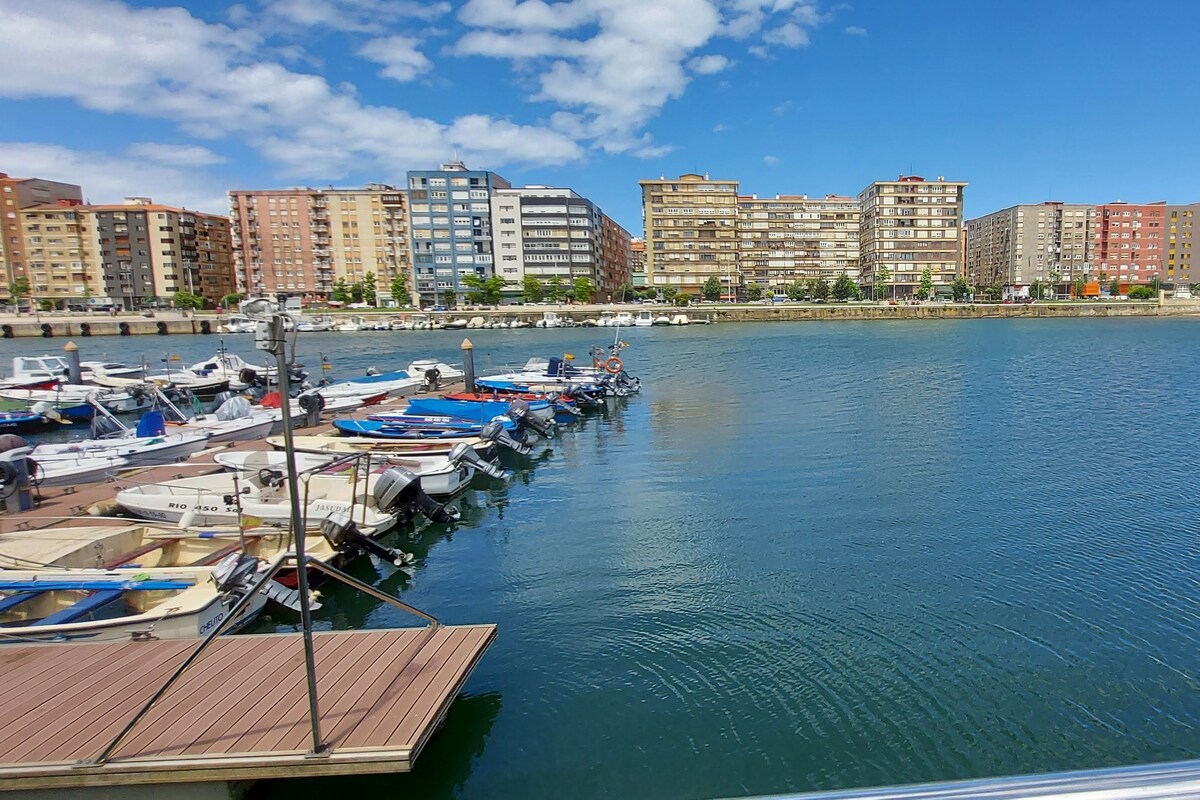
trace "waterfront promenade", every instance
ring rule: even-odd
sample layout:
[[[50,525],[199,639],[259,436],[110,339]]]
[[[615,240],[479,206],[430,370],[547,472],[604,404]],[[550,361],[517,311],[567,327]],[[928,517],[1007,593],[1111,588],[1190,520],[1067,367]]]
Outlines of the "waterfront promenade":
[[[681,307],[664,304],[623,304],[521,305],[459,309],[441,312],[421,312],[414,309],[375,309],[351,311],[312,310],[311,315],[330,314],[342,319],[357,316],[395,318],[419,312],[444,321],[474,317],[516,319],[533,322],[549,311],[580,323],[605,311],[636,311],[646,307],[661,315],[683,314],[716,322],[815,321],[827,320],[914,320],[1012,318],[1051,318],[1156,317],[1200,316],[1200,300],[1127,301],[1127,300],[1073,302],[1041,302],[1029,304],[920,302],[891,304],[880,302],[697,304]],[[0,334],[5,338],[83,336],[216,334],[225,316],[209,311],[184,314],[177,311],[158,311],[153,318],[130,312],[113,317],[103,313],[44,312],[39,315],[0,314]]]

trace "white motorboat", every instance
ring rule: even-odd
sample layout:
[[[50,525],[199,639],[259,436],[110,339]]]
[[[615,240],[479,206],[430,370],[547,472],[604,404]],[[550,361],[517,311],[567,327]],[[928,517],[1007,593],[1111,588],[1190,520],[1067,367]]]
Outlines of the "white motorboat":
[[[508,327],[511,329],[527,328],[532,327],[532,323],[523,320],[518,318],[514,318],[508,322]]]
[[[440,439],[412,440],[314,435],[293,436],[294,447],[297,452],[344,455],[357,454],[370,454],[374,457],[382,456],[391,457],[432,456],[436,455],[447,456],[458,442],[466,443],[482,455],[493,450],[493,442],[476,437],[468,437],[455,440]],[[282,437],[271,436],[266,442],[279,451],[285,447]]]
[[[665,326],[671,324],[671,317],[666,315],[661,315],[654,318],[653,323],[656,326]]]
[[[534,322],[534,327],[541,328],[557,328],[562,326],[562,322],[556,312],[545,311],[541,319]]]
[[[186,389],[199,396],[216,394],[229,388],[229,380],[225,378],[201,376],[187,369],[167,370],[148,372],[140,377],[131,378],[112,375],[103,370],[96,369],[93,375],[93,382],[100,386],[125,389],[153,385],[161,387],[170,386]]]
[[[334,323],[331,319],[324,317],[317,317],[315,318],[303,318],[295,324],[295,329],[300,332],[324,332],[334,329]]]
[[[383,464],[403,467],[421,478],[421,488],[432,496],[451,496],[468,486],[480,461],[471,448],[464,448],[457,453],[437,456],[395,455],[372,456],[367,464],[376,466]],[[286,453],[279,451],[230,451],[215,455],[214,460],[229,470],[244,472],[256,472],[262,468],[280,469],[286,467]],[[317,471],[333,463],[333,474],[348,474],[366,461],[366,456],[354,462],[348,462],[334,454],[299,452],[295,454],[297,470],[302,472]],[[503,469],[489,462],[483,462],[482,469],[494,477],[506,477]]]
[[[643,310],[639,310],[634,320],[634,325],[637,327],[651,327],[655,322],[655,317],[652,311],[644,309]]]
[[[635,320],[631,312],[627,311],[618,311],[613,317],[609,326],[618,327],[635,327]]]
[[[257,365],[248,363],[236,354],[221,352],[188,368],[189,372],[204,378],[212,378],[228,380],[230,389],[244,389],[250,382],[246,379],[260,376],[272,381],[276,379],[277,369],[272,365]]]
[[[408,365],[405,371],[410,377],[424,379],[427,371],[431,369],[438,369],[438,379],[442,381],[459,379],[464,377],[464,372],[457,367],[438,361],[430,359],[423,359],[414,361]]]
[[[256,330],[256,322],[248,317],[236,314],[232,314],[224,318],[226,319],[220,328],[221,332],[231,334],[254,333]]]
[[[445,322],[443,327],[448,330],[455,330],[466,329],[468,326],[468,320],[460,318],[456,318],[449,321]]]
[[[669,320],[669,324],[673,326],[683,326],[691,324],[690,318],[685,314],[677,314]]]
[[[265,467],[250,473],[221,473],[132,487],[117,493],[116,501],[126,511],[144,519],[172,522],[186,526],[236,523],[248,516],[267,524],[286,525],[290,520],[291,502],[284,470]],[[366,536],[374,536],[412,518],[418,511],[434,521],[447,522],[457,520],[457,512],[436,504],[423,489],[417,476],[399,467],[386,466],[368,474],[355,470],[346,473],[311,472],[299,476],[299,503],[306,527],[335,515],[343,515],[353,521]]]
[[[397,397],[410,393],[424,381],[423,371],[418,375],[412,375],[407,371],[396,371],[387,373],[377,374],[341,380],[331,384],[307,391],[301,394],[318,393],[328,399],[336,397],[368,397],[384,394]]]
[[[150,407],[151,402],[146,395],[138,392],[111,390],[106,391],[92,385],[61,384],[53,390],[21,389],[9,389],[0,391],[0,398],[30,409],[38,403],[44,403],[56,409],[84,406],[90,402],[98,403],[113,413],[131,413]]]
[[[41,488],[50,488],[76,486],[107,481],[115,478],[117,472],[129,465],[129,459],[124,457],[83,457],[79,458],[63,458],[46,461],[34,461],[35,466],[30,477],[35,485]]]
[[[200,638],[224,621],[236,601],[248,593],[261,561],[235,554],[215,566],[112,570],[50,569],[0,570],[0,642],[125,641],[150,636],[160,639]],[[267,602],[268,594],[260,592],[250,599],[231,627],[235,630],[253,620]],[[277,584],[281,597],[295,596],[295,592]]]
[[[602,311],[599,316],[595,321],[595,325],[598,327],[609,327],[615,325],[616,312],[611,311]]]
[[[87,458],[114,459],[127,459],[125,466],[130,468],[168,464],[185,460],[207,447],[208,436],[207,432],[189,432],[157,436],[97,439],[87,439],[64,443],[42,444],[35,447],[29,456],[37,462],[48,465],[53,461]]]

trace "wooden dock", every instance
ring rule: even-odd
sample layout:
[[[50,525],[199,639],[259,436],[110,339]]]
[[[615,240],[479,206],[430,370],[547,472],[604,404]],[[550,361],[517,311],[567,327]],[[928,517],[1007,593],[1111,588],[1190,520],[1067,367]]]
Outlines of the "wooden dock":
[[[195,640],[91,644],[6,645],[0,649],[0,791],[182,783],[206,784],[267,778],[408,771],[446,714],[452,701],[497,633],[494,625],[429,627],[314,634],[323,753],[312,755],[302,642],[298,634],[249,635],[217,638],[118,746],[109,761],[96,765],[95,758],[196,646]]]

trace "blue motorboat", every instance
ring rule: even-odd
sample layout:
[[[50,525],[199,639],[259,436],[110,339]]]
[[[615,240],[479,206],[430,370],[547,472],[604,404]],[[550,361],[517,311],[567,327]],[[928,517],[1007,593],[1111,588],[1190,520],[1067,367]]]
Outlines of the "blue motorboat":
[[[462,428],[419,426],[411,426],[375,420],[334,420],[333,425],[343,435],[395,439],[418,440],[461,439],[479,436],[482,431],[482,426]]]
[[[0,432],[16,433],[38,432],[60,424],[56,421],[42,414],[31,411],[15,411],[13,412],[0,412]]]
[[[500,416],[508,415],[512,402],[503,400],[466,401],[430,398],[428,399],[411,399],[405,414],[413,416],[440,416],[473,421],[486,422]],[[542,419],[550,419],[553,415],[553,410],[549,402],[542,400],[528,401],[529,409],[533,414]]]

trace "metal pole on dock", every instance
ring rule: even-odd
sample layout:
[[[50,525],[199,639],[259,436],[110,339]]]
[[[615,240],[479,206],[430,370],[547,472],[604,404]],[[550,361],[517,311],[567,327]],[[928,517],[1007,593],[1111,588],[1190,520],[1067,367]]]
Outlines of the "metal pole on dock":
[[[297,583],[300,605],[312,739],[312,753],[317,754],[324,750],[320,728],[311,610],[305,551],[305,525],[300,506],[299,491],[290,406],[288,364],[286,349],[286,332],[283,314],[275,314],[270,321],[272,351],[276,357],[278,389],[281,397],[281,407],[291,519],[296,557]]]
[[[73,341],[69,341],[64,347],[68,364],[68,382],[73,385],[77,386],[82,383],[81,376],[81,363],[78,348]]]
[[[460,346],[463,353],[464,365],[464,371],[465,391],[470,392],[474,392],[476,378],[473,357],[473,343],[468,339],[464,339]]]

